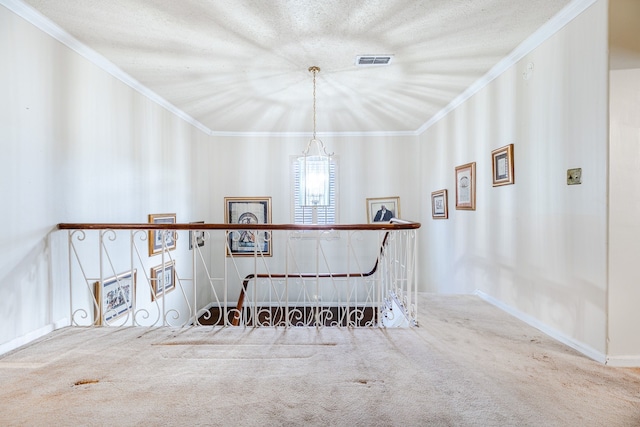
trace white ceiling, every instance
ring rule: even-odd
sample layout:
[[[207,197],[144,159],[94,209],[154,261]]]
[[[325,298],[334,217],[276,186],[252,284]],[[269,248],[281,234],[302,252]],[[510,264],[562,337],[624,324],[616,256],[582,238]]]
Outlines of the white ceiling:
[[[142,84],[214,132],[309,132],[312,127],[312,75],[307,70],[312,64],[321,67],[317,83],[317,126],[319,132],[381,132],[392,133],[415,132],[566,6],[570,0],[322,0],[25,0],[34,8],[81,42],[112,62]],[[355,56],[364,54],[394,54],[391,66],[365,68],[355,67]]]

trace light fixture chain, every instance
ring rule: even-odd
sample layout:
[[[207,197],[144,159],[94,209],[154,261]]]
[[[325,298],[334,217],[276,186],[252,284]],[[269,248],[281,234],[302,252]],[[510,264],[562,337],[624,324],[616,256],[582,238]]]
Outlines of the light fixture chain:
[[[316,98],[317,78],[317,74],[320,70],[320,67],[316,66],[312,66],[308,68],[308,71],[313,73],[313,134],[304,152],[303,153],[305,156],[309,153],[312,143],[315,143],[318,149],[318,154],[326,156],[330,158],[333,154],[327,153],[326,148],[321,140],[317,139],[317,113]]]

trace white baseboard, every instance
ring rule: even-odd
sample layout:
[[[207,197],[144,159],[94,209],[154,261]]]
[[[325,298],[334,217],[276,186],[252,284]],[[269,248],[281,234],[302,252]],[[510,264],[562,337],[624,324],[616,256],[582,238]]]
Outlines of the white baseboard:
[[[2,355],[34,341],[56,330],[70,325],[69,318],[63,318],[27,334],[0,345],[0,355]]]
[[[631,356],[607,356],[605,364],[609,366],[623,368],[635,368],[640,367],[640,356],[636,355]]]
[[[552,328],[529,315],[520,311],[489,295],[477,289],[474,293],[482,299],[544,333],[554,339],[570,347],[588,357],[600,363],[615,366],[611,360],[604,354]],[[640,366],[639,363],[634,366]],[[638,363],[637,357],[635,362]]]

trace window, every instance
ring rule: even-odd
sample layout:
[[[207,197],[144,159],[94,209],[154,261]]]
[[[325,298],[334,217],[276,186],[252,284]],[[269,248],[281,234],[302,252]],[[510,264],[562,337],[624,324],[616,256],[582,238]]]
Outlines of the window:
[[[337,164],[338,162],[335,156],[331,158],[329,186],[330,190],[330,198],[328,206],[315,207],[303,206],[301,202],[301,193],[300,189],[301,181],[301,164],[300,160],[303,156],[291,156],[292,188],[293,222],[296,224],[334,224],[338,222],[337,199]],[[318,219],[314,222],[314,216]]]

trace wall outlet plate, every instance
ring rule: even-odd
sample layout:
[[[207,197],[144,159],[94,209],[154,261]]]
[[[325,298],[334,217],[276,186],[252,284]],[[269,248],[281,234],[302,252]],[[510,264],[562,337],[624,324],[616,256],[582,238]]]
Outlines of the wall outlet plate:
[[[581,168],[574,168],[572,169],[568,169],[567,172],[567,185],[574,185],[581,184],[581,175],[582,171]]]

